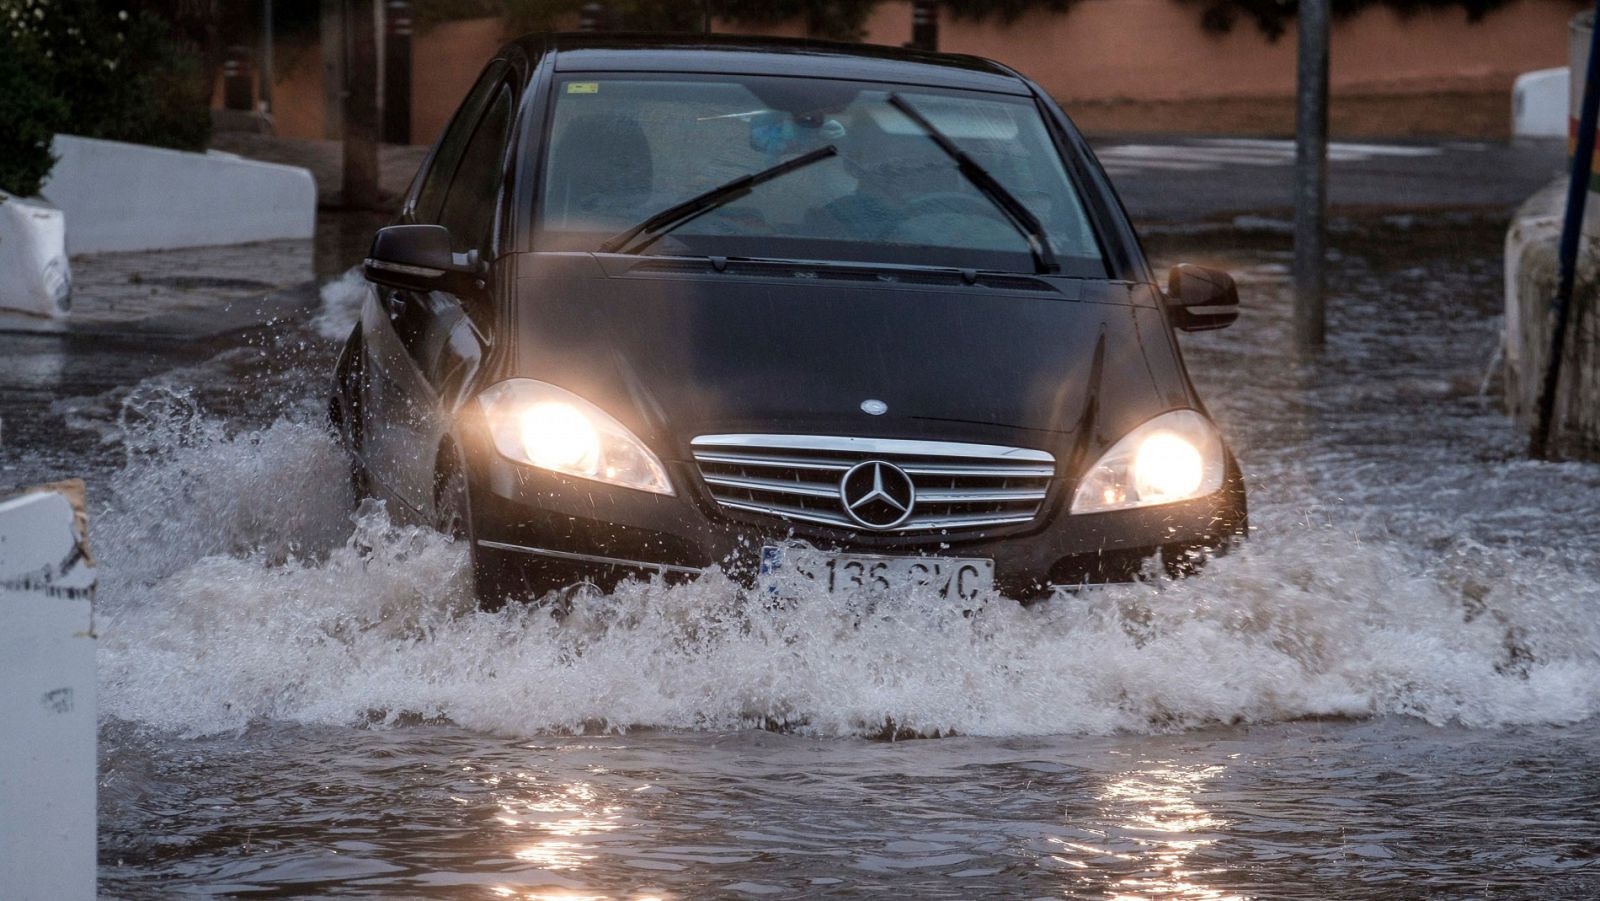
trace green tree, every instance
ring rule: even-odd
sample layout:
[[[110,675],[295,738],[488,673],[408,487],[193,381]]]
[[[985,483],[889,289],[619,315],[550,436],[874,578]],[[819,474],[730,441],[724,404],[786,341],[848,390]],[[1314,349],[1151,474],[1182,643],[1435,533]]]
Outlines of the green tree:
[[[191,150],[203,149],[210,132],[209,91],[198,55],[191,45],[175,37],[168,23],[151,12],[130,9],[116,0],[0,0],[0,142],[9,150],[0,156],[0,187],[17,194],[33,194],[53,163],[48,152],[50,138],[57,132]]]
[[[11,30],[0,25],[0,191],[21,196],[35,195],[55,162],[50,148],[54,124],[66,118],[66,104],[53,93],[46,79],[40,77],[40,67],[35,64],[29,49],[16,40]]]

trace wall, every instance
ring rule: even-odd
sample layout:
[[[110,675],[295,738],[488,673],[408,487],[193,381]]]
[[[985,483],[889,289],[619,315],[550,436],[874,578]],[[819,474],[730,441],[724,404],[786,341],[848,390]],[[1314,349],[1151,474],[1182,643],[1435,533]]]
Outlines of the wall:
[[[60,157],[40,195],[65,213],[67,251],[72,254],[176,248],[313,237],[317,190],[309,170],[216,153],[201,154],[58,134],[51,149]]]
[[[416,143],[430,143],[442,130],[489,60],[509,38],[505,22],[499,19],[474,19],[440,24],[413,37],[413,80],[412,135]]]
[[[1296,37],[1292,28],[1277,41],[1270,41],[1244,21],[1222,36],[1200,30],[1198,6],[1169,0],[1085,0],[1063,15],[1032,11],[1008,27],[994,19],[973,23],[946,15],[940,21],[940,50],[995,58],[1031,76],[1060,100],[1109,99],[1173,100],[1220,97],[1292,96],[1295,80]],[[1482,89],[1507,90],[1520,72],[1565,64],[1567,21],[1580,6],[1554,0],[1522,0],[1473,23],[1458,9],[1421,12],[1408,17],[1378,6],[1349,19],[1336,19],[1332,34],[1330,84],[1335,93],[1421,93],[1445,90]],[[894,0],[881,5],[868,24],[868,41],[900,44],[910,33],[909,2]]]
[[[996,18],[975,22],[944,15],[940,24],[941,50],[995,58],[1035,78],[1089,128],[1099,121],[1116,130],[1200,130],[1281,131],[1292,119],[1296,44],[1293,29],[1274,42],[1243,21],[1225,36],[1202,31],[1198,5],[1170,0],[1084,0],[1065,14],[1032,11],[1007,26]],[[1406,17],[1386,8],[1371,8],[1354,17],[1336,20],[1332,37],[1331,80],[1334,130],[1346,133],[1408,133],[1507,134],[1511,86],[1518,73],[1566,64],[1567,20],[1584,5],[1563,0],[1520,0],[1472,24],[1460,9],[1425,11]],[[502,19],[480,19],[446,23],[418,32],[413,41],[413,141],[431,143],[485,62],[509,36]],[[291,137],[323,138],[320,49],[314,44],[295,48],[291,64],[279,55],[280,80],[275,89],[278,134]],[[898,45],[910,38],[910,0],[883,0],[865,25],[868,42]],[[718,20],[720,32],[804,36],[799,20],[756,29]],[[1354,122],[1357,98],[1377,98],[1391,111],[1384,119]],[[1105,108],[1131,105],[1124,113],[1106,118]],[[1477,98],[1462,107],[1460,96]]]

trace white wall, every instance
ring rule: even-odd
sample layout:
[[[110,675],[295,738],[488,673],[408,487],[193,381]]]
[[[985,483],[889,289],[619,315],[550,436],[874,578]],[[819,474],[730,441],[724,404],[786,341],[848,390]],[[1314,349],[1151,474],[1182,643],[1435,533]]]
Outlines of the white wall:
[[[1562,67],[1526,73],[1516,79],[1513,89],[1513,135],[1517,137],[1566,137],[1568,132],[1569,88],[1569,69]]]
[[[302,168],[262,162],[216,152],[201,154],[58,134],[52,148],[60,158],[40,194],[65,213],[69,254],[178,248],[313,237],[317,192],[310,172]]]
[[[86,522],[83,518],[83,483],[77,480],[0,501],[0,898],[19,901],[89,901],[96,896],[96,689],[92,604],[94,572],[87,554]]]

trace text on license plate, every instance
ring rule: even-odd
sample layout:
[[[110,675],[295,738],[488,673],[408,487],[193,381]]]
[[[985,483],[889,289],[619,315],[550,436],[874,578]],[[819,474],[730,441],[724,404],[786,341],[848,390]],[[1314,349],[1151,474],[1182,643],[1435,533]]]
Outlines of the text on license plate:
[[[994,560],[985,558],[909,557],[828,552],[805,547],[767,545],[762,548],[759,580],[761,589],[772,596],[789,597],[803,595],[808,589],[851,594],[881,595],[925,590],[952,599],[969,600],[992,588],[994,580]]]

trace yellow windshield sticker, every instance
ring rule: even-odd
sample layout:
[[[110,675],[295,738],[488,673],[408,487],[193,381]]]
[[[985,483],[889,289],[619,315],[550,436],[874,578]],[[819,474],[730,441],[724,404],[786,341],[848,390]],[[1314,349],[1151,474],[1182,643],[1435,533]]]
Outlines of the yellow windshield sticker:
[[[595,82],[572,82],[567,84],[567,94],[593,94],[598,93],[599,84]]]

